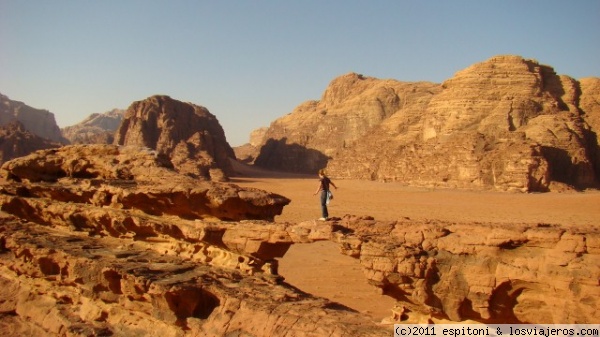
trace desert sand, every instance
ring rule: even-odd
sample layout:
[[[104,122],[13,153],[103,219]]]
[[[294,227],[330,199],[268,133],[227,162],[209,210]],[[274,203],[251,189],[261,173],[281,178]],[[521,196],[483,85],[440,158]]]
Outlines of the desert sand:
[[[372,216],[377,220],[394,220],[405,218],[416,220],[431,219],[463,223],[473,222],[515,224],[520,223],[600,226],[600,192],[595,190],[580,192],[525,194],[488,191],[431,189],[408,187],[398,183],[387,183],[352,180],[337,180],[331,177],[339,189],[333,190],[334,198],[329,208],[330,217],[340,217],[347,214]],[[294,245],[280,261],[279,273],[285,277],[286,282],[306,292],[332,300],[370,316],[377,323],[391,314],[390,310],[395,301],[391,298],[378,293],[376,288],[368,284],[356,259],[340,254],[336,244],[331,242],[318,242],[310,244]],[[244,171],[244,176],[233,178],[232,182],[241,186],[259,188],[286,196],[292,201],[274,221],[281,222],[317,221],[320,216],[319,198],[313,195],[318,186],[318,178],[314,176],[282,174],[264,171]]]

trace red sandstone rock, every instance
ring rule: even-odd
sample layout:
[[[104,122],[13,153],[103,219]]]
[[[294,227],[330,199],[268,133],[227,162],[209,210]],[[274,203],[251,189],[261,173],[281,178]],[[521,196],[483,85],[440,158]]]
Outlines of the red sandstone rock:
[[[271,219],[290,201],[284,197],[253,189],[243,189],[231,184],[200,182],[164,166],[169,163],[149,150],[111,145],[79,145],[39,152],[6,163],[2,169],[9,181],[0,191],[0,329],[1,335],[100,336],[108,335],[183,336],[216,336],[239,335],[265,336],[380,336],[389,333],[389,329],[376,326],[366,318],[338,304],[306,294],[285,284],[277,273],[277,261],[293,243],[311,241],[310,233],[330,226],[315,223],[299,233],[288,225],[262,221],[221,222],[216,219]]]
[[[592,323],[597,321],[600,293],[597,282],[600,277],[600,231],[596,229],[544,225],[456,224],[433,221],[422,223],[406,220],[389,223],[378,222],[373,219],[347,216],[337,224],[347,231],[334,236],[345,253],[359,259],[370,282],[398,300],[408,311],[404,319],[410,322],[412,316],[421,317],[428,314],[430,318],[503,323]]]
[[[153,96],[142,101],[134,102],[128,109],[120,126],[115,135],[115,144],[128,146],[147,147],[169,157],[175,168],[178,172],[196,177],[217,180],[222,180],[233,172],[228,158],[235,158],[235,154],[225,139],[225,134],[217,119],[206,108],[189,103],[185,103],[172,99],[167,96]]]
[[[12,159],[29,154],[37,150],[60,147],[61,144],[38,136],[25,129],[25,128],[19,121],[14,121],[0,127],[0,164]]]

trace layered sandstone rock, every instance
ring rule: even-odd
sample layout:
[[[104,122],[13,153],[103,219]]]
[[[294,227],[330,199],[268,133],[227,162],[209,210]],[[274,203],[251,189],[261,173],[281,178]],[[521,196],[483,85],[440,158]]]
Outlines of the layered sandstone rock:
[[[389,333],[389,329],[376,326],[355,312],[321,298],[315,298],[283,283],[277,272],[277,261],[294,242],[309,242],[311,232],[330,232],[326,223],[293,229],[288,225],[259,220],[224,222],[217,219],[272,219],[290,201],[281,196],[254,189],[242,189],[234,185],[198,181],[169,169],[167,160],[148,150],[110,145],[79,145],[44,151],[6,163],[2,169],[9,182],[0,191],[0,334],[5,335],[131,336],[218,336],[241,335],[264,336],[379,336]]]
[[[55,142],[49,140],[38,136],[25,129],[25,128],[19,121],[13,121],[0,127],[0,164],[12,159],[29,154],[37,150],[59,147],[63,144]]]
[[[358,258],[370,283],[398,300],[393,322],[414,323],[469,320],[504,323],[593,323],[598,314],[600,234],[599,229],[545,224],[468,224],[405,220],[381,223],[371,218],[348,216],[328,222],[309,221],[297,224],[270,222],[290,200],[278,195],[254,189],[243,189],[234,185],[194,180],[173,170],[167,158],[147,149],[109,145],[79,145],[41,151],[3,164],[2,174],[9,182],[0,189],[0,331],[4,335],[137,335],[202,336],[250,335],[257,336],[381,336],[391,333],[390,328],[378,326],[352,310],[320,298],[316,298],[287,285],[277,273],[277,258],[284,256],[291,244],[327,240],[338,242],[343,253]]]
[[[291,113],[273,122],[266,133],[255,164],[263,167],[288,171],[313,173],[326,165],[339,149],[350,148],[361,142],[364,136],[372,132],[373,128],[399,111],[405,116],[406,123],[405,127],[409,128],[413,120],[422,113],[423,109],[432,96],[440,90],[439,85],[425,82],[413,83],[405,83],[393,80],[381,80],[354,73],[350,73],[333,80],[319,101],[311,101],[301,104]]]
[[[119,127],[126,110],[114,109],[102,114],[96,113],[91,115],[80,123],[61,129],[63,136],[69,140],[71,144],[112,144],[114,141],[114,134]]]
[[[22,102],[10,100],[7,96],[0,94],[0,125],[4,125],[14,121],[19,121],[26,129],[40,137],[56,142],[63,143],[63,144],[68,142],[62,135],[60,130],[55,120],[54,114],[48,111],[34,108],[27,105]]]
[[[578,188],[597,187],[599,174],[597,134],[594,129],[598,98],[597,81],[590,78],[579,82],[567,76],[558,76],[552,68],[517,56],[497,56],[463,70],[440,85],[429,83],[407,83],[391,80],[381,80],[349,73],[332,81],[320,100],[303,103],[291,113],[273,122],[266,134],[255,163],[260,166],[295,171],[311,172],[326,167],[331,175],[341,178],[370,179],[386,181],[400,181],[416,186],[462,188],[487,188],[516,191],[547,191],[559,186],[574,186]]]
[[[91,203],[99,207],[106,206],[129,209],[138,209],[154,215],[175,214],[188,218],[214,217],[226,220],[257,219],[274,219],[290,201],[282,196],[251,189],[242,189],[234,185],[199,181],[174,171],[173,166],[166,156],[147,149],[134,147],[121,147],[114,145],[71,145],[55,149],[36,152],[28,156],[15,159],[4,164],[1,172],[8,180],[27,181],[33,183],[62,181],[57,187],[43,185],[41,197],[81,203]],[[85,179],[83,184],[76,179]],[[29,194],[38,188],[33,187]],[[70,179],[75,179],[71,184]]]
[[[408,220],[393,222],[379,222],[369,217],[346,216],[334,225],[333,239],[339,243],[344,253],[359,259],[369,281],[387,294],[396,298],[401,312],[398,322],[411,323],[424,323],[441,320],[507,323],[595,323],[600,312],[598,280],[600,276],[600,231],[596,228],[583,228],[545,224],[530,225],[526,224],[461,224],[436,221],[419,222]]]
[[[107,231],[104,235],[68,230],[58,221],[34,223],[4,215],[0,220],[0,290],[3,300],[0,310],[0,329],[4,335],[133,336],[217,336],[240,335],[265,336],[381,336],[389,333],[389,329],[378,327],[356,313],[320,298],[316,298],[280,283],[280,278],[273,274],[274,268],[266,264],[261,267],[260,260],[251,256],[258,245],[250,244],[233,247],[241,251],[244,246],[248,255],[235,254],[219,244],[219,238],[225,242],[231,226],[222,227],[205,224],[186,223],[171,219],[168,223],[169,231],[162,225],[154,227],[161,235],[157,236],[145,227],[131,227],[128,231],[142,235],[135,237],[119,231],[118,221],[114,222],[114,231]],[[245,223],[243,232],[252,234],[252,240],[260,233],[268,235],[273,232],[267,225]],[[272,256],[276,254],[263,249],[258,256]],[[149,220],[132,215],[131,222]],[[244,239],[243,234],[235,233],[238,240]],[[184,234],[173,229],[185,229]],[[80,223],[87,218],[78,217]],[[112,228],[104,221],[106,229]],[[74,216],[69,222],[76,223]]]
[[[228,158],[235,158],[235,154],[227,142],[223,130],[215,116],[210,113],[206,108],[189,103],[185,103],[172,99],[167,96],[153,96],[144,100],[133,103],[128,109],[120,126],[115,135],[115,144],[147,147],[169,157],[175,168],[178,172],[196,177],[217,180],[225,180],[232,172],[231,164]]]

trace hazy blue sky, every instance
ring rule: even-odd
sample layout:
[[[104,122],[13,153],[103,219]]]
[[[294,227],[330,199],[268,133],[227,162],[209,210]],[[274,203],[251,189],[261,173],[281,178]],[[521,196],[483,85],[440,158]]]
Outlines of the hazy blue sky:
[[[332,78],[349,72],[404,81],[430,81],[440,83],[470,65],[500,54],[516,54],[553,67],[557,73],[575,77],[600,77],[600,0],[462,0],[328,1],[324,0],[272,1],[212,1],[48,0],[38,1],[0,0],[0,92],[12,99],[53,112],[60,127],[78,123],[92,113],[127,107],[133,102],[155,94],[166,94],[175,99],[205,106],[220,120],[232,147],[247,142],[250,131],[288,113],[305,100],[319,99]]]

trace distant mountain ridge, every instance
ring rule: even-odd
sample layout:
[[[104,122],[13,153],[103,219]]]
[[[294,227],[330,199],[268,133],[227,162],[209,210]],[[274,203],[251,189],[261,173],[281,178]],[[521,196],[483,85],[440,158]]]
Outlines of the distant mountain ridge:
[[[68,142],[63,136],[56,122],[54,114],[46,110],[33,108],[22,102],[12,100],[0,93],[0,125],[5,125],[15,120],[20,122],[26,129],[40,137],[53,141],[65,144]]]
[[[401,182],[413,186],[531,191],[559,190],[571,186],[578,188],[598,187],[600,172],[600,150],[597,136],[600,131],[600,78],[576,79],[555,73],[553,68],[519,56],[501,55],[468,67],[441,84],[377,79],[353,73],[338,77],[330,83],[320,100],[302,103],[289,114],[273,121],[264,135],[262,143],[255,147],[255,164],[270,169],[309,173],[325,167],[334,177]]]
[[[92,144],[96,143],[103,144],[111,144],[114,140],[114,134],[119,127],[123,119],[126,110],[120,109],[114,109],[104,113],[94,113],[79,123],[71,126],[66,127],[61,130],[65,138],[66,138],[73,144]]]

